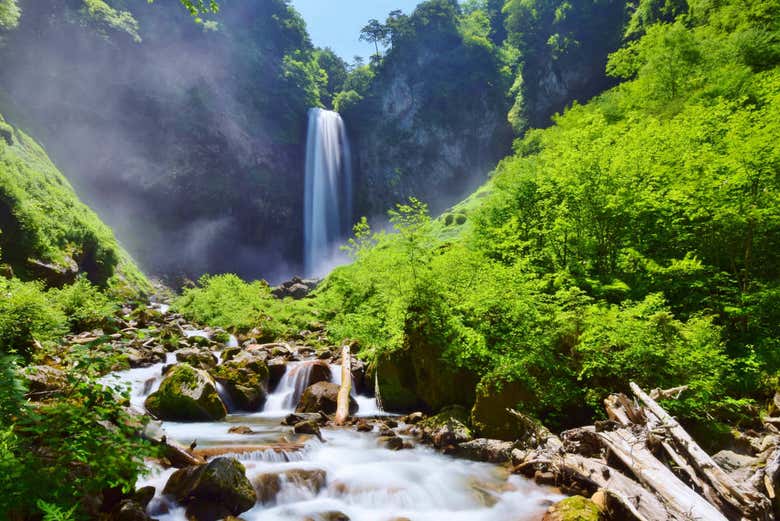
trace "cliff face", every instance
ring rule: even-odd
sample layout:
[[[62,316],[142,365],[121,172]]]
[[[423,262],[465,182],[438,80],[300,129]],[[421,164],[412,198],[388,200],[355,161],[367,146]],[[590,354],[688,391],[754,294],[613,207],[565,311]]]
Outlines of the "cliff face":
[[[413,196],[427,202],[436,213],[456,202],[479,185],[501,157],[507,154],[511,145],[512,133],[506,118],[508,106],[496,59],[489,49],[465,42],[457,32],[440,29],[421,34],[397,45],[378,68],[367,96],[344,114],[353,143],[357,175],[357,210],[362,214],[372,215],[383,214],[396,203]]]
[[[248,277],[274,277],[274,268],[294,269],[301,255],[299,247],[305,111],[314,102],[304,79],[290,76],[291,57],[302,62],[312,49],[302,21],[282,0],[242,1],[225,5],[216,25],[197,26],[176,2],[133,5],[134,24],[116,13],[112,20],[94,19],[77,0],[61,2],[30,0],[21,3],[22,17],[18,29],[8,34],[0,51],[0,103],[9,119],[29,129],[44,145],[83,198],[111,225],[131,252],[149,272],[173,276],[229,271]]]

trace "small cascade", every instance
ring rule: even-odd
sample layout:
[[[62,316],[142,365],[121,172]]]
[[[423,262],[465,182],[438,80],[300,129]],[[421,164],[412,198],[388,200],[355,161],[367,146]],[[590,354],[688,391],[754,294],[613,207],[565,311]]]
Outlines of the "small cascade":
[[[313,366],[312,362],[291,362],[286,365],[285,372],[278,384],[275,391],[267,397],[265,406],[262,412],[266,415],[277,415],[281,416],[293,412],[309,382],[312,368]]]
[[[379,404],[378,400],[372,397],[357,394],[353,385],[350,393],[358,405],[358,409],[357,416],[378,416],[386,414]],[[331,381],[339,385],[342,383],[341,365],[329,364],[329,368],[331,372]]]
[[[352,182],[351,153],[345,127],[343,121],[338,113],[313,107],[309,112],[307,139],[304,204],[304,263],[307,276],[317,275],[330,264],[335,263],[338,251],[334,246],[349,233],[352,222]]]

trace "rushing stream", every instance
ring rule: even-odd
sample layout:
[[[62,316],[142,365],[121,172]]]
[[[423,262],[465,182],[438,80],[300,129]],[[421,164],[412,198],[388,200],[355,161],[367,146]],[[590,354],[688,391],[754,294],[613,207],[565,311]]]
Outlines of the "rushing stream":
[[[411,449],[392,451],[378,445],[376,433],[360,433],[350,428],[322,430],[324,442],[311,438],[300,438],[279,421],[292,411],[304,389],[311,366],[311,362],[290,362],[282,379],[268,398],[264,410],[254,413],[231,414],[222,422],[196,423],[162,422],[167,437],[186,446],[196,440],[198,449],[237,458],[246,466],[248,478],[254,483],[261,474],[277,474],[292,470],[324,470],[322,487],[282,477],[278,494],[266,503],[259,501],[253,509],[239,516],[247,521],[296,521],[325,519],[321,514],[340,511],[354,521],[517,521],[540,519],[550,502],[563,498],[551,489],[538,486],[495,465],[467,461],[443,455],[426,446],[418,445]],[[106,378],[131,385],[131,404],[142,410],[145,398],[160,386],[163,363],[151,367],[126,370]],[[154,485],[158,494],[150,505],[150,514],[161,521],[186,521],[184,510],[161,495],[164,485],[175,469],[164,469],[150,462],[150,474],[139,482],[139,486]],[[373,398],[355,396],[360,408],[358,416],[377,416],[385,414],[377,408]],[[239,425],[251,427],[252,434],[235,434],[227,431]],[[340,382],[340,365],[331,367],[331,379],[335,384]],[[176,357],[170,354],[166,363],[173,363]]]

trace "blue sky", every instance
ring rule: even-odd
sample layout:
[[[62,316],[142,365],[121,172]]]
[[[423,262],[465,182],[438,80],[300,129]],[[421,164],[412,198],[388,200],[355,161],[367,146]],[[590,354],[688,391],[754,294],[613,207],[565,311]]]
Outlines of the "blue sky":
[[[383,22],[391,10],[400,9],[407,14],[411,13],[420,0],[292,0],[292,5],[300,12],[307,24],[308,30],[314,45],[320,47],[330,47],[339,55],[348,62],[352,61],[353,56],[358,55],[366,58],[374,52],[374,45],[358,41],[360,29],[373,17]]]

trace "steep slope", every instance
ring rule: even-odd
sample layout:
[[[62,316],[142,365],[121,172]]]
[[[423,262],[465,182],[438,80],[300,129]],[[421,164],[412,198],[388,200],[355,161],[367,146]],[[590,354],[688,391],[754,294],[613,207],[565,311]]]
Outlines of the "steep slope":
[[[12,274],[23,279],[44,279],[48,285],[57,286],[72,282],[81,274],[97,285],[139,290],[147,288],[147,282],[128,255],[117,242],[111,230],[101,222],[97,215],[78,199],[70,184],[51,162],[42,148],[27,135],[7,124],[0,115],[0,264],[4,269],[6,276]]]

